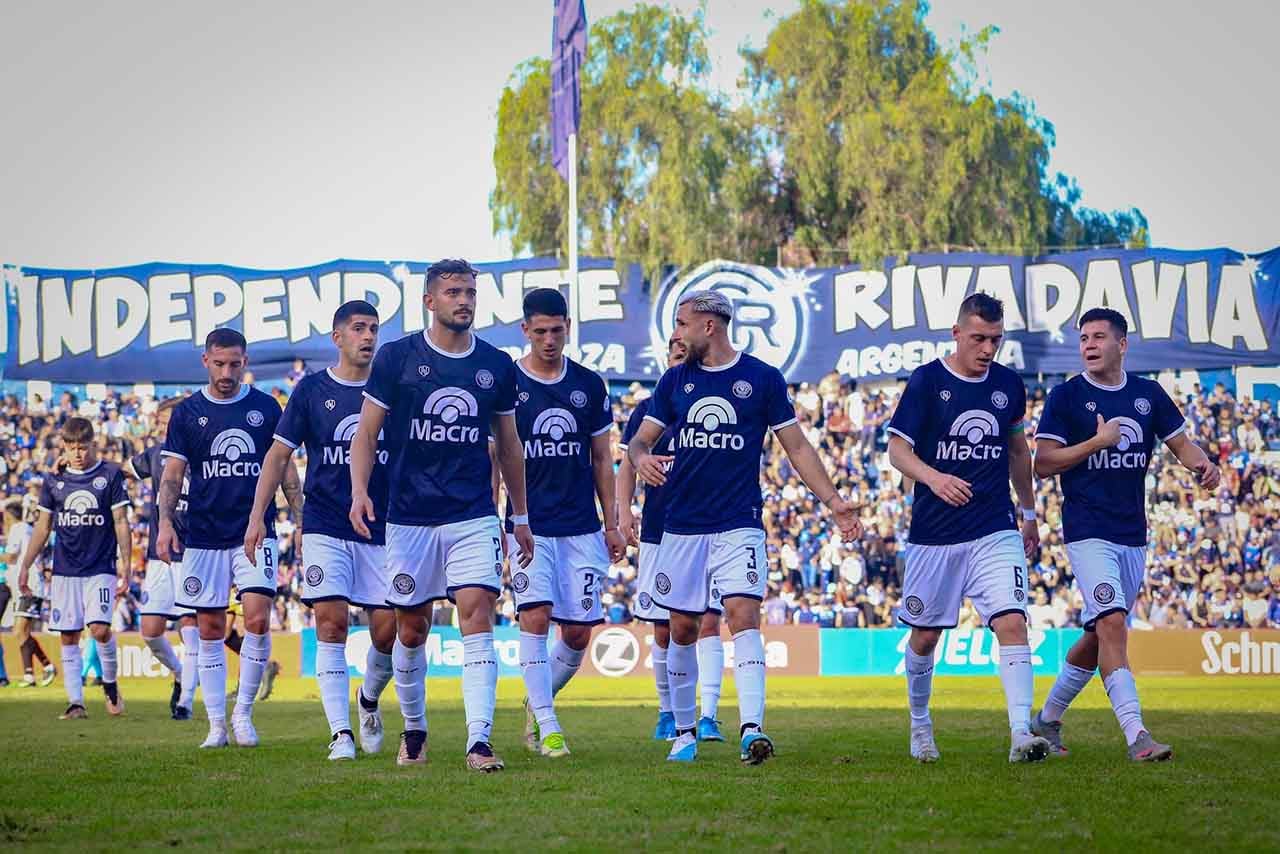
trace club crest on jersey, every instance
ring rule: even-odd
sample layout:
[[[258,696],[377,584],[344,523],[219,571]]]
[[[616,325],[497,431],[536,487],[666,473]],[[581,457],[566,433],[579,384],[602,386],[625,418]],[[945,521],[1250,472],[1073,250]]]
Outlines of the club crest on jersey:
[[[695,387],[693,383],[686,383],[683,387],[683,391],[687,394],[692,392]]]
[[[109,610],[109,605],[103,602],[100,606],[100,610],[102,614],[107,614]]]
[[[458,387],[450,386],[435,390],[425,400],[422,411],[423,418],[415,417],[410,422],[410,438],[432,443],[475,444],[480,441],[480,427],[457,423],[462,418],[475,419],[479,413],[477,399],[468,391]]]
[[[520,593],[524,593],[528,589],[530,581],[529,576],[523,572],[517,572],[512,578],[512,586],[515,592]]]
[[[107,478],[100,476],[94,479],[92,483],[93,488],[99,490],[105,489],[107,485]]]
[[[1096,585],[1093,591],[1093,596],[1096,602],[1101,605],[1107,605],[1113,602],[1116,597],[1116,592],[1114,587],[1110,584],[1105,582]]]
[[[951,397],[951,392],[945,389],[940,392],[939,396],[944,402],[948,402]]]
[[[333,399],[327,399],[324,403],[325,408],[329,411],[333,411],[336,406],[336,401]]]
[[[51,613],[52,622],[55,624],[59,623],[61,619],[61,614],[60,610],[55,608]]]
[[[253,427],[260,427],[264,422],[264,418],[261,412],[254,410],[250,410],[246,416],[246,420],[249,425]]]
[[[307,584],[313,587],[317,586],[323,581],[324,573],[321,567],[313,564],[307,567],[305,576]]]
[[[227,477],[257,477],[261,472],[261,464],[251,459],[244,459],[256,454],[256,446],[252,437],[244,431],[237,428],[229,428],[217,434],[212,441],[209,454],[210,458],[203,462],[202,470],[204,479]]]
[[[528,392],[521,391],[518,396],[518,401],[521,403],[527,403],[530,397]]]
[[[746,577],[749,584],[753,585],[757,584],[759,580],[759,576],[757,572],[753,571],[749,571],[746,573]]]
[[[639,596],[639,604],[643,610],[649,610],[653,604],[652,598],[648,592],[641,592]]]
[[[1085,404],[1086,409],[1091,412],[1095,412],[1097,407],[1095,402],[1090,401]]]
[[[984,410],[972,409],[961,413],[952,423],[949,430],[949,438],[940,439],[937,444],[937,459],[961,461],[970,460],[996,460],[1001,458],[1004,449],[998,445],[986,443],[985,439],[998,437],[1000,432],[998,422],[992,414]]]
[[[581,601],[581,607],[583,611],[589,611],[593,608],[594,604],[594,599],[584,597]]]
[[[671,582],[669,577],[663,572],[658,572],[655,577],[655,588],[660,595],[665,595],[671,592]]]
[[[678,447],[690,448],[743,450],[746,440],[739,434],[732,432],[720,432],[720,427],[738,424],[736,411],[732,403],[727,399],[717,396],[708,396],[700,399],[690,407],[685,417],[686,426],[680,429],[678,435]]]
[[[209,418],[202,416],[197,419],[197,423],[198,423],[200,427],[205,427],[208,423]]]
[[[189,596],[193,597],[199,594],[203,586],[201,580],[195,576],[188,576],[184,581],[183,586],[184,592]]]
[[[1137,412],[1142,415],[1146,415],[1150,413],[1152,408],[1149,400],[1140,397],[1134,401],[1134,405]]]
[[[426,378],[430,373],[431,369],[429,365],[420,365],[417,370],[418,374],[421,378]]]
[[[733,384],[732,391],[735,396],[741,399],[745,399],[751,396],[753,389],[750,383],[745,380],[739,380]]]
[[[395,591],[402,596],[407,596],[412,594],[416,588],[416,583],[413,577],[406,573],[398,573],[394,578],[392,584]]]
[[[475,376],[475,383],[481,388],[486,390],[492,388],[494,384],[494,376],[488,369],[480,369]]]
[[[998,409],[1005,409],[1009,403],[1009,397],[1003,392],[998,390],[992,393],[991,400],[993,405]]]
[[[906,598],[905,603],[905,608],[909,615],[916,617],[920,616],[924,610],[924,603],[918,596],[912,595]]]
[[[1087,470],[1122,469],[1146,469],[1148,462],[1148,455],[1142,448],[1144,437],[1142,426],[1134,420],[1127,417],[1119,416],[1108,421],[1117,425],[1120,433],[1120,440],[1114,447],[1102,449],[1088,457]]]
[[[582,390],[574,390],[570,396],[570,401],[575,407],[582,408],[586,406],[588,401],[587,396]]]

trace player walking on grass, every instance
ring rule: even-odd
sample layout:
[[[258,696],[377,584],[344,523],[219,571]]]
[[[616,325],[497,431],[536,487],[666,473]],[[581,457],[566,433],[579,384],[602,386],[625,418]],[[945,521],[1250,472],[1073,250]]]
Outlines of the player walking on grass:
[[[368,523],[369,538],[355,533],[349,518],[351,499],[350,449],[356,430],[377,342],[379,323],[376,308],[363,300],[345,302],[334,314],[331,335],[338,352],[338,365],[303,378],[294,389],[277,428],[260,477],[244,543],[245,556],[252,560],[266,537],[263,520],[290,465],[294,450],[305,446],[308,461],[301,529],[305,564],[303,601],[314,609],[317,639],[316,676],[331,737],[329,760],[354,760],[356,751],[350,723],[349,681],[346,654],[350,606],[362,607],[368,612],[371,643],[365,661],[365,679],[359,694],[360,738],[366,754],[380,751],[384,732],[377,701],[392,677],[392,649],[395,633],[395,614],[387,605],[388,579],[386,574],[385,517],[388,488],[386,447],[378,449],[368,488],[377,518]]]
[[[686,762],[696,759],[695,702],[699,668],[696,649],[700,621],[717,592],[735,644],[735,669],[740,711],[740,758],[755,765],[773,755],[773,743],[763,731],[765,703],[765,653],[759,624],[768,568],[761,517],[760,462],[766,432],[772,430],[802,480],[829,507],[845,540],[858,538],[861,528],[854,506],[841,498],[797,422],[783,376],[777,369],[733,348],[728,331],[734,310],[724,295],[714,291],[694,291],[684,296],[677,309],[674,342],[685,345],[688,361],[667,370],[657,384],[648,416],[628,444],[628,454],[638,475],[650,485],[667,485],[667,506],[654,583],[656,604],[668,610],[671,635],[667,663],[677,735],[667,759]],[[672,456],[653,451],[667,428],[676,431],[674,462],[669,476],[662,470]]]
[[[890,463],[915,483],[900,619],[911,628],[905,661],[911,727],[910,752],[921,763],[939,759],[929,708],[936,646],[943,630],[956,627],[963,598],[969,598],[1000,644],[999,670],[1006,698],[1011,735],[1010,762],[1040,761],[1047,755],[1049,743],[1030,732],[1033,674],[1026,619],[1027,557],[1039,544],[1033,490],[1031,458],[1024,433],[1026,390],[1016,373],[994,361],[1003,337],[1003,308],[1000,301],[978,292],[963,300],[954,330],[956,353],[923,365],[912,373],[888,428]],[[1022,509],[1021,537],[1008,490],[1011,480]]]
[[[525,497],[523,458],[515,423],[516,369],[510,357],[472,334],[476,300],[475,270],[464,260],[444,260],[428,268],[423,301],[432,318],[431,327],[382,346],[375,358],[351,452],[352,503],[349,516],[354,530],[366,539],[384,511],[375,505],[369,486],[380,434],[384,431],[393,450],[389,464],[390,495],[385,517],[388,572],[392,579],[386,601],[396,608],[397,636],[392,654],[396,688],[405,722],[397,762],[402,765],[425,763],[427,728],[425,702],[426,642],[433,601],[449,598],[456,604],[464,648],[462,687],[467,726],[466,757],[470,769],[489,773],[505,767],[490,745],[496,697],[497,665],[493,639],[493,610],[502,583],[502,540],[493,497],[488,439],[491,432],[513,510],[509,518],[525,566],[534,552]]]
[[[102,668],[102,683],[109,715],[122,715],[125,706],[117,685],[117,642],[110,629],[116,595],[125,589],[129,577],[131,552],[127,512],[129,501],[120,467],[98,459],[92,423],[83,417],[68,418],[61,431],[63,471],[45,476],[38,507],[40,514],[20,567],[24,597],[32,594],[25,581],[26,573],[46,544],[51,532],[55,534],[50,628],[61,634],[63,678],[69,704],[61,719],[79,719],[87,717],[83,699],[81,632],[87,626],[98,651]]]
[[[6,554],[17,581],[19,594],[14,616],[14,630],[24,672],[23,678],[14,685],[19,688],[46,687],[55,680],[57,672],[34,633],[41,621],[44,601],[47,597],[47,586],[44,569],[44,555],[38,555],[26,572],[21,572],[20,565],[35,528],[24,515],[21,502],[16,499],[5,509],[11,521],[6,537]],[[38,684],[34,674],[34,660],[39,660],[44,668]]]
[[[1061,739],[1062,715],[1098,669],[1128,746],[1130,760],[1157,761],[1172,757],[1172,747],[1155,741],[1143,722],[1135,681],[1128,664],[1126,618],[1143,583],[1146,563],[1145,477],[1150,460],[1160,443],[1167,445],[1181,463],[1196,474],[1199,485],[1210,492],[1218,486],[1220,472],[1186,433],[1183,415],[1158,382],[1128,374],[1124,369],[1128,324],[1123,315],[1112,309],[1094,308],[1081,315],[1079,342],[1085,371],[1051,390],[1036,432],[1035,470],[1040,477],[1060,476],[1063,495],[1063,535],[1073,573],[1085,603],[1083,615],[1085,634],[1074,644],[1044,706],[1032,722],[1032,730],[1047,739],[1056,755],[1068,752]]]
[[[670,635],[668,611],[656,604],[654,581],[657,570],[658,550],[661,543],[666,499],[665,486],[645,485],[641,518],[636,520],[631,508],[637,480],[634,468],[625,453],[631,440],[649,412],[652,398],[646,398],[635,406],[628,420],[620,447],[625,452],[617,473],[620,525],[630,544],[638,549],[638,573],[635,618],[653,624],[654,644],[651,654],[659,705],[659,715],[653,739],[673,741],[676,735],[667,664]],[[698,719],[696,733],[698,741],[725,741],[716,718],[724,671],[724,653],[720,635],[720,602],[715,599],[700,620],[697,653],[702,716]],[[663,455],[674,458],[675,434],[669,427],[661,435],[655,447]],[[673,338],[668,344],[668,369],[683,362],[687,354],[684,346]],[[673,459],[663,463],[663,471],[669,476]]]
[[[158,502],[161,527],[156,540],[159,559],[172,562],[182,553],[183,578],[176,605],[196,610],[200,637],[199,680],[211,729],[201,748],[225,747],[228,743],[226,721],[226,610],[232,583],[236,586],[245,617],[237,702],[231,722],[239,746],[257,746],[258,740],[251,713],[270,655],[270,613],[276,586],[275,508],[264,514],[265,536],[253,562],[244,556],[243,543],[261,465],[282,412],[272,396],[242,383],[248,361],[245,338],[236,330],[222,328],[208,333],[202,359],[209,375],[209,384],[177,405],[171,417],[162,454],[165,460]],[[300,518],[301,490],[296,471],[291,465],[283,487],[296,516]],[[186,541],[178,537],[176,517],[185,477],[189,483]]]

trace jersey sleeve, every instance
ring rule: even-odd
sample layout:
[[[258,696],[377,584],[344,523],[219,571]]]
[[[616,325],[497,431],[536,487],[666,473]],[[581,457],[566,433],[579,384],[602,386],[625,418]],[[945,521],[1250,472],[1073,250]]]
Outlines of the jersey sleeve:
[[[52,492],[51,486],[53,477],[51,473],[45,477],[42,485],[39,500],[37,506],[39,510],[49,513],[53,513],[55,506],[55,501]]]
[[[516,407],[517,383],[515,362],[503,353],[502,363],[498,372],[497,392],[494,403],[495,414],[502,415],[513,415]]]
[[[602,435],[612,429],[614,425],[612,410],[612,402],[605,381],[597,377],[596,389],[590,407],[592,418],[590,428],[592,436]]]
[[[274,430],[273,439],[292,449],[297,449],[305,442],[306,410],[309,385],[305,380],[294,389]]]
[[[889,433],[900,437],[914,448],[918,437],[922,435],[929,408],[928,401],[928,380],[926,371],[922,368],[917,368],[911,375],[905,388],[900,396],[897,406],[887,429]]]
[[[1010,433],[1024,432],[1026,425],[1027,398],[1025,385],[1019,379],[1015,379],[1010,397],[1013,416],[1010,423]]]
[[[642,401],[633,408],[624,427],[619,448],[625,451],[632,438],[638,431],[648,409],[647,401]]]
[[[674,422],[675,418],[672,400],[673,392],[678,379],[676,370],[668,370],[660,378],[650,398],[650,408],[643,418],[665,428]]]
[[[788,390],[785,379],[780,371],[772,368],[769,372],[766,403],[768,424],[772,430],[776,431],[797,422],[795,407]]]
[[[1165,443],[1186,430],[1186,424],[1183,414],[1177,405],[1163,388],[1156,383],[1153,395],[1153,419],[1152,424],[1160,441]]]
[[[1065,418],[1067,407],[1065,399],[1068,389],[1067,383],[1063,383],[1052,389],[1048,395],[1034,434],[1035,440],[1046,439],[1056,441],[1066,446],[1070,444],[1067,437],[1069,431]]]
[[[123,472],[117,468],[108,485],[106,492],[107,503],[112,510],[130,504],[130,499],[128,495]]]
[[[150,455],[147,450],[135,455],[128,460],[133,472],[139,479],[144,480],[152,477],[153,473],[151,470]]]
[[[190,443],[188,435],[186,407],[181,404],[175,408],[168,427],[164,444],[161,451],[162,457],[174,457],[185,461],[189,461],[190,451]]]
[[[370,377],[363,392],[364,397],[385,410],[391,410],[396,403],[399,371],[401,366],[400,347],[393,345],[381,347],[376,353],[371,370]]]

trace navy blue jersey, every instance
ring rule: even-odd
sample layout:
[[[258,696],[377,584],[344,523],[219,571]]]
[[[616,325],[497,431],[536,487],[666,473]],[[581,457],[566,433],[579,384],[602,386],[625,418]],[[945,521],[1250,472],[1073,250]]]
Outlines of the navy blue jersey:
[[[342,380],[328,370],[306,376],[295,387],[273,437],[290,448],[305,446],[307,459],[302,530],[307,533],[320,534],[347,541],[367,542],[352,529],[349,516],[351,501],[350,446],[357,430],[365,383]],[[385,446],[378,448],[367,491],[374,506],[376,520],[368,524],[373,544],[384,544],[388,490],[387,467],[389,453]]]
[[[644,487],[644,500],[642,508],[640,541],[656,545],[661,542],[666,508],[666,486],[653,486],[646,483]],[[639,402],[633,410],[624,429],[620,446],[624,452],[650,409],[651,397]],[[655,454],[665,456],[675,456],[675,432],[667,427],[653,448]],[[669,476],[674,464],[673,462],[663,463],[663,470]]]
[[[1067,446],[1077,445],[1095,436],[1098,416],[1119,422],[1122,439],[1117,446],[1097,452],[1059,476],[1063,495],[1063,532],[1066,543],[1095,537],[1125,546],[1143,546],[1147,543],[1145,481],[1148,463],[1158,445],[1186,429],[1181,411],[1157,382],[1128,374],[1118,387],[1101,386],[1083,373],[1053,388],[1049,395],[1036,430],[1036,439],[1053,439]]]
[[[436,526],[495,514],[488,447],[492,418],[515,411],[516,385],[514,362],[503,352],[474,336],[466,353],[454,354],[436,349],[424,332],[409,335],[379,348],[364,396],[387,411],[385,434],[392,447],[389,475],[392,485],[387,520],[397,525]]]
[[[129,503],[122,472],[116,464],[101,461],[81,473],[69,468],[60,474],[51,472],[44,478],[39,504],[40,510],[52,514],[55,539],[53,553],[53,574],[58,576],[85,577],[101,574],[115,574],[117,565],[117,542],[113,520],[113,510]]]
[[[161,560],[156,549],[156,544],[159,528],[159,518],[157,502],[164,463],[161,445],[152,445],[143,452],[132,457],[130,463],[134,473],[140,479],[149,479],[151,487],[151,499],[149,505],[149,514],[147,560]],[[173,523],[180,542],[186,544],[186,516],[188,504],[189,473],[183,477],[182,490],[174,512]],[[180,550],[174,558],[174,562],[180,562],[182,558]]]
[[[559,379],[547,381],[531,375],[517,362],[515,375],[517,388],[516,409],[517,430],[524,450],[526,490],[531,530],[535,535],[547,537],[573,536],[600,531],[601,525],[597,509],[591,447],[593,437],[609,431],[613,426],[611,402],[604,381],[596,374],[566,357]],[[506,512],[508,532],[514,529],[509,519],[513,511],[508,497]]]
[[[186,460],[189,486],[186,548],[225,549],[243,544],[262,463],[281,415],[280,405],[270,395],[245,385],[234,399],[226,400],[212,399],[204,389],[186,398],[173,409],[162,455]],[[275,538],[275,507],[271,504],[264,513],[267,538]]]
[[[762,528],[760,470],[764,436],[769,429],[776,430],[795,422],[794,406],[788,394],[784,378],[777,369],[748,354],[740,353],[731,363],[713,369],[685,362],[666,371],[658,382],[645,419],[675,432],[675,462],[666,485],[667,503],[664,530],[676,534],[714,533],[741,528]]]
[[[967,504],[958,508],[946,504],[923,483],[916,482],[908,542],[925,545],[942,545],[969,542],[998,531],[1018,528],[1010,495],[1009,439],[1024,428],[1026,390],[1016,372],[995,363],[981,380],[958,375],[940,358],[914,370],[900,399],[888,430],[908,442],[922,461],[941,472],[961,478],[970,484],[973,495]]]

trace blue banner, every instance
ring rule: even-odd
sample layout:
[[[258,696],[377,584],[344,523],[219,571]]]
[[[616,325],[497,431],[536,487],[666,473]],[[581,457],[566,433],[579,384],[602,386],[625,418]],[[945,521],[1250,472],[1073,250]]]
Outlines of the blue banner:
[[[724,292],[735,303],[734,344],[781,368],[791,381],[814,381],[832,370],[862,380],[901,376],[954,348],[950,332],[961,299],[978,289],[1005,300],[1007,338],[997,358],[1022,373],[1072,373],[1080,368],[1075,326],[1082,311],[1102,304],[1115,308],[1131,321],[1128,367],[1136,371],[1280,364],[1280,248],[1251,257],[1230,249],[1182,250],[1092,250],[1035,257],[965,253],[914,255],[876,270],[842,268],[778,269],[715,260],[671,275],[648,291],[636,267],[620,275],[610,259],[583,259],[575,288],[554,259],[538,258],[479,265],[476,332],[517,357],[527,345],[520,328],[522,295],[528,288],[559,287],[569,299],[581,345],[572,356],[610,380],[654,380],[661,372],[679,298],[692,289],[711,288]],[[74,382],[191,384],[205,379],[199,355],[207,331],[223,325],[241,329],[249,342],[250,368],[259,379],[283,376],[298,357],[315,369],[334,361],[329,335],[333,311],[345,300],[363,297],[376,305],[383,322],[382,341],[424,329],[429,319],[423,305],[425,262],[340,261],[288,270],[257,270],[218,265],[153,264],[98,270],[4,267],[6,320],[0,326],[5,378]]]
[[[427,674],[429,678],[460,678],[462,674],[463,646],[461,632],[453,626],[431,626],[426,644]],[[499,626],[494,628],[494,643],[498,661],[498,673],[499,677],[523,675],[519,665],[519,628],[515,626]],[[353,627],[349,630],[346,651],[349,674],[354,677],[363,678],[366,659],[371,643],[367,627]],[[301,677],[314,678],[316,674],[316,637],[314,628],[307,628],[301,632]]]
[[[824,676],[880,676],[904,674],[904,654],[910,629],[896,629],[822,629],[820,640],[820,674]],[[953,629],[944,631],[935,653],[935,673],[942,675],[967,675],[998,674],[999,648],[993,633],[985,629]],[[1066,629],[1028,630],[1035,675],[1057,675],[1067,652],[1083,632],[1080,628]]]

